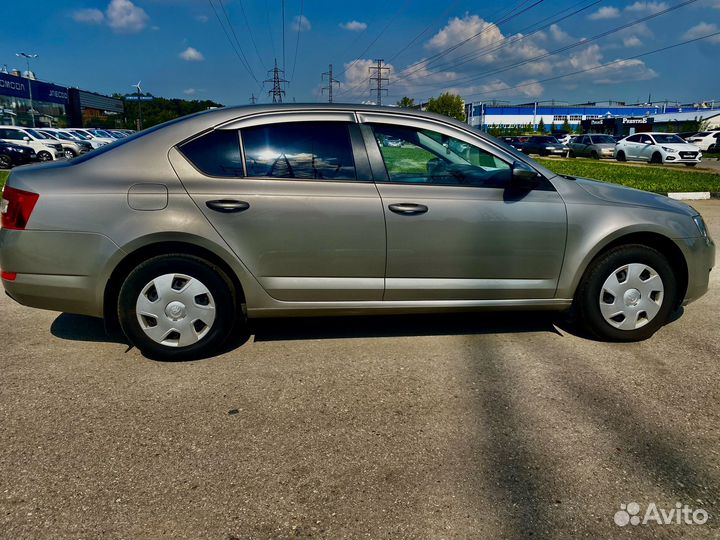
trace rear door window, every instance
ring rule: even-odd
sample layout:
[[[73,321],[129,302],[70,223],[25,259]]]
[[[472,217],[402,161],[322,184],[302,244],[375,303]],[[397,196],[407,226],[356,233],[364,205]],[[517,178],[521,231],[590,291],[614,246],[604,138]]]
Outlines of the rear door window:
[[[180,146],[180,150],[195,167],[207,175],[217,177],[243,177],[243,171],[238,132],[234,130],[214,130],[190,141]]]
[[[273,124],[243,128],[241,132],[248,177],[264,177],[306,180],[356,180],[357,178],[348,124],[344,122],[298,122]]]

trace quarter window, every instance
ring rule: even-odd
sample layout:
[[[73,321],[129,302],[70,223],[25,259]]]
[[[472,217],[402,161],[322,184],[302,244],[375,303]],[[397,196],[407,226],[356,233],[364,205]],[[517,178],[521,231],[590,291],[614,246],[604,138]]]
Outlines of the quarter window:
[[[288,178],[306,180],[353,180],[357,179],[349,132],[347,124],[342,122],[299,122],[295,123],[280,123],[242,129],[242,137],[248,177],[256,177]]]
[[[240,152],[238,132],[233,130],[215,130],[190,141],[180,146],[180,151],[201,171],[209,176],[224,177],[239,177],[243,176],[242,162]]]
[[[457,139],[434,131],[382,124],[377,124],[372,127],[385,164],[390,182],[405,183],[421,183],[443,185],[463,185],[481,187],[507,187],[512,177],[510,165],[497,157],[479,148]]]

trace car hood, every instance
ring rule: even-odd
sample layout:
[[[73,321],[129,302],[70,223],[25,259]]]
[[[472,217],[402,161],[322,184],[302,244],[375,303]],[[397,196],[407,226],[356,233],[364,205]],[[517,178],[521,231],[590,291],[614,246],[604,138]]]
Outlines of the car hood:
[[[698,151],[698,147],[692,144],[676,143],[672,143],[666,144],[658,143],[657,146],[666,147],[671,148],[678,151]]]
[[[603,150],[607,149],[611,149],[611,150],[615,148],[615,144],[613,143],[598,143],[591,145],[599,149]]]
[[[647,207],[692,216],[698,214],[690,206],[679,201],[674,200],[662,195],[647,192],[610,183],[606,183],[588,179],[578,178],[575,181],[582,189],[591,195],[605,201],[633,206],[638,206]]]

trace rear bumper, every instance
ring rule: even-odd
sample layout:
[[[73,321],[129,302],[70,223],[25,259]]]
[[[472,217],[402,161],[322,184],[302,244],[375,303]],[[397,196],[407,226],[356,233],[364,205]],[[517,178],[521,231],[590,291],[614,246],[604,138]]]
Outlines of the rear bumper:
[[[15,280],[2,279],[2,285],[9,296],[18,302],[29,307],[95,316],[103,316],[103,298],[108,264],[112,257],[122,250],[108,238],[100,234],[57,231],[12,230],[0,229],[0,270],[16,274]]]

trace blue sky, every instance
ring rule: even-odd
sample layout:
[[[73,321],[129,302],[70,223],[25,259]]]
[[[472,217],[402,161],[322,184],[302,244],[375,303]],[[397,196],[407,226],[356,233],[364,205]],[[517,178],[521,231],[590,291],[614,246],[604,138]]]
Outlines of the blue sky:
[[[645,100],[651,93],[654,100],[720,100],[720,35],[658,54],[597,67],[692,38],[720,32],[720,0],[700,0],[603,38],[575,46],[578,41],[676,6],[687,0],[649,1],[615,1],[515,0],[505,2],[470,0],[411,0],[350,2],[318,0],[285,0],[285,78],[290,80],[285,101],[320,101],[321,74],[332,63],[339,83],[335,100],[357,102],[370,99],[368,67],[374,58],[383,58],[390,63],[388,101],[394,102],[405,94],[421,100],[449,89],[475,101],[495,99],[519,102],[536,100]],[[262,83],[275,58],[283,64],[281,0],[3,0],[4,29],[0,36],[0,64],[23,68],[14,53],[24,51],[40,54],[31,67],[44,80],[104,93],[131,92],[131,85],[142,79],[143,89],[157,96],[212,99],[228,105],[248,103],[251,93],[266,102],[269,85]],[[224,23],[226,12],[257,83],[247,71],[230,45],[214,11]],[[537,28],[584,6],[589,8],[552,26]],[[598,68],[581,75],[547,82],[548,78],[589,68]],[[447,49],[476,34],[480,34],[455,50]],[[562,53],[547,55],[562,47],[570,47]]]

